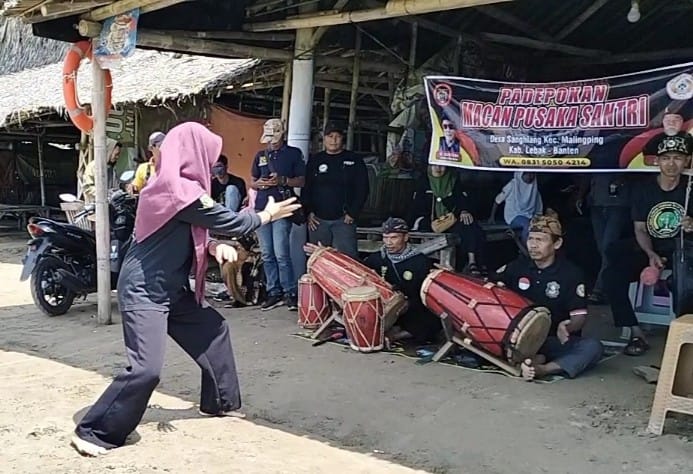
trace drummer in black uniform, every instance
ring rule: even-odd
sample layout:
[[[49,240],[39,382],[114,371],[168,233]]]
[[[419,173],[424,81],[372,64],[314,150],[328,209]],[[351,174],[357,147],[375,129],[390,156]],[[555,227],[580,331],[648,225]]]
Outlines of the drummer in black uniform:
[[[418,342],[424,342],[433,341],[442,329],[440,319],[428,310],[421,301],[420,290],[424,280],[429,273],[433,266],[433,262],[427,257],[419,252],[409,244],[409,229],[407,223],[401,218],[389,218],[383,224],[383,246],[380,252],[374,253],[365,259],[365,264],[377,272],[388,282],[407,297],[409,305],[407,312],[399,317],[396,326],[392,328],[388,336],[391,340],[412,339]]]
[[[571,379],[597,364],[603,352],[603,347],[599,339],[582,337],[581,332],[588,315],[584,281],[579,268],[557,254],[563,242],[561,224],[556,218],[548,216],[537,216],[530,221],[529,236],[527,242],[529,257],[521,256],[516,260],[497,270],[496,279],[509,288],[526,297],[537,305],[546,307],[551,311],[552,323],[548,338],[534,358],[525,360],[522,366],[522,376],[529,380],[552,374],[565,374]]]

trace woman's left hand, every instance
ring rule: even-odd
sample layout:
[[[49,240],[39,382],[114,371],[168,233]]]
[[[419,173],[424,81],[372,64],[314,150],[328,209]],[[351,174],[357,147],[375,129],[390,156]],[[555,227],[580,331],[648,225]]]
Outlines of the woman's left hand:
[[[226,262],[235,262],[238,258],[238,254],[235,248],[229,245],[225,244],[217,244],[215,251],[215,257],[218,263],[222,265]]]
[[[474,219],[472,215],[467,211],[462,211],[460,214],[460,219],[464,225],[471,225],[474,221]]]

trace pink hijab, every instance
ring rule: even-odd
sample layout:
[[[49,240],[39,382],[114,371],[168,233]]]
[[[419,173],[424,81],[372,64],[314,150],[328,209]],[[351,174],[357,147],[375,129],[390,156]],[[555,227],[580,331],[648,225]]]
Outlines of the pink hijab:
[[[211,168],[218,158],[222,148],[222,138],[198,123],[186,122],[170,130],[161,146],[161,157],[156,164],[156,175],[141,192],[137,212],[135,226],[135,238],[137,242],[142,242],[162,227],[179,212],[210,192]],[[195,257],[193,265],[195,276],[195,293],[197,302],[203,304],[205,276],[207,265],[206,249],[208,238],[208,232],[206,228],[191,226]]]

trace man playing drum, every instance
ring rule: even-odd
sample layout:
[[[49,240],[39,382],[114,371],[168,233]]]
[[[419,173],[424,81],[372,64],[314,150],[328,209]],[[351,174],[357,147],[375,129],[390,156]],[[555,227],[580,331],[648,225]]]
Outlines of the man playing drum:
[[[571,379],[592,367],[599,361],[603,352],[603,347],[598,339],[582,337],[581,332],[586,320],[587,312],[587,304],[584,281],[580,269],[556,253],[563,244],[561,223],[555,218],[548,216],[538,216],[531,219],[527,244],[529,257],[522,256],[497,270],[496,279],[504,285],[529,299],[538,305],[547,307],[551,311],[552,323],[548,338],[533,359],[526,359],[521,368],[523,376],[529,380],[552,374],[565,374]]]
[[[421,301],[420,290],[424,280],[432,268],[433,262],[427,257],[420,253],[409,244],[409,228],[404,220],[399,218],[389,218],[383,224],[383,246],[380,252],[371,254],[364,262],[367,266],[379,273],[384,279],[407,297],[409,305],[407,312],[401,315],[388,335],[391,341],[408,338],[423,342],[433,340],[441,330],[440,319],[428,310]]]

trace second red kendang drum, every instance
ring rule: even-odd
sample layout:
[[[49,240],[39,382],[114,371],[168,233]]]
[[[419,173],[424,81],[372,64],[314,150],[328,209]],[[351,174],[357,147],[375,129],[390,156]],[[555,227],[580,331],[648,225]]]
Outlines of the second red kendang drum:
[[[428,275],[421,288],[421,297],[426,307],[439,316],[446,314],[451,318],[452,325],[455,330],[468,336],[476,346],[495,356],[517,363],[535,355],[546,339],[551,325],[551,317],[548,309],[534,304],[522,296],[504,287],[470,278],[444,270],[435,270]]]
[[[343,307],[343,323],[352,349],[361,352],[374,352],[384,349],[384,334],[383,307],[380,294],[373,286],[362,286],[347,289],[342,297]]]
[[[298,280],[298,325],[303,328],[308,329],[317,329],[327,320],[330,314],[330,305],[328,296],[324,291],[313,279],[310,275],[305,274]]]
[[[307,263],[308,272],[313,278],[337,304],[342,305],[343,296],[348,289],[360,286],[368,285],[376,289],[382,299],[385,330],[390,329],[395,323],[398,317],[406,311],[408,303],[404,295],[395,291],[391,285],[375,272],[360,262],[330,247],[319,247],[314,250]]]

